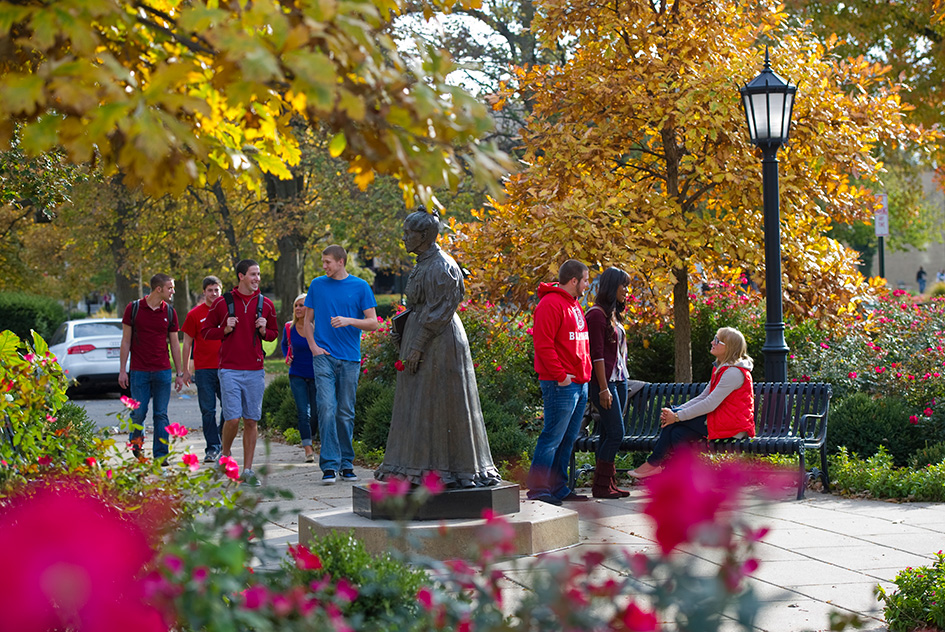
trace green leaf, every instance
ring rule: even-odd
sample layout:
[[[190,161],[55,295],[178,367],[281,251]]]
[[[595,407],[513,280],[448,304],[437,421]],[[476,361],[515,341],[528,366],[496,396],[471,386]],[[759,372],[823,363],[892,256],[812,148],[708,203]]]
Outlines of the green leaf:
[[[30,114],[36,111],[37,106],[45,103],[43,91],[46,81],[41,77],[34,75],[10,74],[6,82],[0,89],[0,107],[9,114],[17,114],[21,113]]]
[[[329,145],[329,152],[332,157],[338,157],[343,153],[347,145],[347,141],[344,134],[340,132],[333,137]]]

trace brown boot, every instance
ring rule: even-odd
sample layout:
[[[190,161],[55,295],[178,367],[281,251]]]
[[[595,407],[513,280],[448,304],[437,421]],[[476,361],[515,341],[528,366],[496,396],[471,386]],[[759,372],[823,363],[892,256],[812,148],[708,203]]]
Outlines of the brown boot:
[[[597,460],[595,468],[594,479],[592,487],[592,496],[595,498],[614,499],[621,498],[621,493],[617,490],[614,481],[615,469],[613,461],[609,463]]]
[[[621,497],[629,497],[631,493],[627,490],[622,489],[617,486],[616,470],[614,464],[610,463],[610,467],[612,471],[612,475],[610,478],[610,482],[611,490],[617,493]]]

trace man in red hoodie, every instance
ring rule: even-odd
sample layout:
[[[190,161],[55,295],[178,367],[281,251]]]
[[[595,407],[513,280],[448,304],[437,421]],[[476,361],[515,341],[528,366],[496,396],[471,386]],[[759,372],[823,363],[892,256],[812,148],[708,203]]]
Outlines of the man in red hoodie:
[[[265,389],[264,354],[261,341],[274,341],[279,333],[274,305],[270,299],[263,297],[260,313],[260,271],[257,262],[247,259],[239,262],[236,267],[238,286],[231,291],[232,300],[222,296],[215,301],[204,322],[202,333],[206,340],[221,340],[219,371],[222,410],[224,419],[222,438],[222,454],[230,457],[232,444],[238,431],[240,417],[244,421],[243,444],[244,459],[242,479],[252,485],[258,485],[259,481],[252,469],[255,447],[258,435],[257,423],[261,416],[263,394]]]
[[[527,480],[527,498],[561,506],[562,501],[587,501],[588,497],[577,493],[567,487],[567,468],[576,438],[580,430],[587,397],[587,385],[591,376],[591,364],[588,332],[579,300],[589,286],[588,267],[577,260],[568,260],[560,267],[557,284],[541,283],[538,292],[540,301],[534,312],[533,340],[535,353],[535,368],[538,374],[544,403],[544,427],[538,439]]]

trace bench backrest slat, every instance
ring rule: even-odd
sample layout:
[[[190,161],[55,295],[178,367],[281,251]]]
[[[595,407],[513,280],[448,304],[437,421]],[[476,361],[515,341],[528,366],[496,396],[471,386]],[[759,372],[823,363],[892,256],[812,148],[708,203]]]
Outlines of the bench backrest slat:
[[[805,438],[809,441],[822,440],[832,387],[825,383],[794,382],[784,383],[761,382],[754,384],[756,433],[757,437],[781,438],[797,438],[801,419],[808,414],[823,415],[823,419],[809,419]],[[644,437],[658,435],[660,428],[660,412],[662,408],[681,404],[698,395],[706,387],[706,383],[648,383],[630,399],[625,418],[625,437]]]

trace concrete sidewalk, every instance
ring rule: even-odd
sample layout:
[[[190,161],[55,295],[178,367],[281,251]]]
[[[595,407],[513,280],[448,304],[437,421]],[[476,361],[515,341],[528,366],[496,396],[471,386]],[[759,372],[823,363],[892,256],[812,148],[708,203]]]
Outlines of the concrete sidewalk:
[[[806,500],[796,501],[789,489],[783,500],[771,503],[754,502],[743,513],[755,528],[767,525],[771,530],[756,549],[761,564],[750,580],[764,606],[757,621],[757,629],[775,632],[828,629],[830,612],[857,613],[867,621],[865,630],[885,630],[881,606],[872,592],[878,583],[889,589],[896,574],[905,567],[931,564],[935,552],[945,548],[945,506],[925,503],[899,504],[878,501],[846,499],[810,491]],[[298,542],[298,515],[351,508],[351,483],[322,484],[317,464],[304,464],[302,447],[277,444],[259,445],[256,451],[257,472],[267,465],[263,484],[292,491],[296,500],[279,502],[286,519],[268,529],[267,540],[287,544]],[[642,488],[634,487],[630,498],[566,504],[580,514],[580,543],[564,552],[580,556],[590,548],[615,547],[649,553],[657,552],[651,520],[642,513]],[[678,553],[689,564],[704,567],[707,574],[714,572],[715,564],[708,556],[689,550]],[[198,431],[186,438],[197,454],[202,454],[203,444]],[[372,480],[371,470],[355,468],[362,482]],[[242,463],[239,439],[232,453]],[[516,582],[514,571],[509,580]]]

